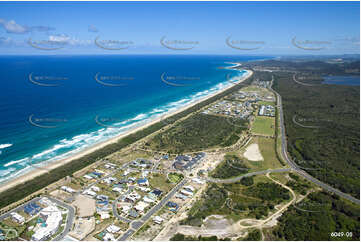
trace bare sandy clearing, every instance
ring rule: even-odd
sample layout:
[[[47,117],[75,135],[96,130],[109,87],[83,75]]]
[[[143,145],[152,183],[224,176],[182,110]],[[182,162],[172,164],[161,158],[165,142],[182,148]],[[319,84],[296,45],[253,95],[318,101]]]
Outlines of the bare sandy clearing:
[[[250,144],[246,149],[246,150],[243,155],[244,155],[245,158],[251,161],[262,161],[264,160],[262,155],[259,149],[259,148],[258,144]]]
[[[82,195],[78,195],[76,198],[76,199],[72,204],[73,206],[77,208],[77,212],[80,218],[81,217],[88,217],[93,216],[96,208],[95,201],[95,200],[86,196]]]
[[[86,219],[80,218],[79,219],[75,221],[75,224],[73,230],[68,234],[71,236],[79,240],[81,240],[83,239],[94,230],[95,226],[95,219],[93,218]]]

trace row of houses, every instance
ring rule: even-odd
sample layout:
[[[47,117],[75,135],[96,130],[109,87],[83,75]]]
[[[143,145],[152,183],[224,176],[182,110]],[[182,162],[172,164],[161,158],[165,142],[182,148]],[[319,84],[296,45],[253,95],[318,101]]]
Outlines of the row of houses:
[[[122,206],[122,212],[132,218],[137,218],[140,214],[144,213],[145,209],[149,207],[151,204],[156,202],[161,195],[162,191],[158,189],[154,189],[154,190],[148,193],[144,196],[139,195],[136,191],[133,191],[124,197],[123,201],[132,204],[136,204],[134,205],[126,205]]]
[[[192,197],[195,190],[194,187],[193,187],[189,185],[190,186],[184,186],[183,189],[180,190],[179,193],[176,194],[175,197],[180,199],[185,200],[190,197]]]
[[[131,162],[130,165],[132,167],[137,167],[145,169],[148,169],[152,167],[153,164],[154,163],[149,160],[142,158],[137,158],[137,159]]]
[[[193,168],[194,166],[195,165],[202,161],[202,160],[205,156],[205,154],[204,152],[200,152],[193,157],[189,155],[180,155],[176,157],[174,162],[173,165],[174,168],[180,170],[189,170]]]

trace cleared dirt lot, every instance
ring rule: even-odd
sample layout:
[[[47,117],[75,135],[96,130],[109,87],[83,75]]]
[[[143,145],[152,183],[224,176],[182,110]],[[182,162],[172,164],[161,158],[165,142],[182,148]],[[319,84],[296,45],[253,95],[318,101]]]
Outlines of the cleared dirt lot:
[[[88,217],[93,216],[96,209],[96,207],[95,200],[84,195],[79,195],[75,198],[77,199],[72,203],[73,206],[77,208],[77,215],[80,217]]]
[[[74,229],[69,233],[69,235],[79,240],[80,240],[84,239],[87,235],[93,231],[95,227],[95,219],[93,218],[86,219],[80,218],[79,219],[75,221]]]
[[[67,199],[71,198],[72,195],[71,194],[64,191],[57,189],[59,190],[54,190],[54,191],[50,193],[50,195],[64,201],[69,200]]]
[[[244,155],[245,158],[251,161],[262,161],[264,160],[259,148],[258,144],[250,144],[246,149],[246,150],[243,155]]]

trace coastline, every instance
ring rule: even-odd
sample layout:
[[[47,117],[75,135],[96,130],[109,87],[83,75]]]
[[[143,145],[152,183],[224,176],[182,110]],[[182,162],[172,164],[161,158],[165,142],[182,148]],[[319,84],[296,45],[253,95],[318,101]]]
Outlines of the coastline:
[[[13,179],[6,181],[0,185],[0,192],[10,189],[15,186],[23,183],[33,179],[51,170],[64,165],[74,160],[82,157],[106,146],[110,144],[116,143],[118,140],[138,131],[148,127],[164,119],[181,112],[195,105],[221,93],[227,90],[235,85],[241,83],[253,75],[253,71],[249,70],[239,70],[242,71],[246,71],[246,74],[241,76],[239,80],[230,82],[233,84],[197,100],[186,105],[179,109],[175,111],[169,112],[164,115],[158,117],[143,125],[127,131],[123,133],[109,139],[93,145],[81,151],[66,158],[61,159],[42,166],[37,169],[36,168],[18,176]],[[239,63],[231,63],[236,65],[226,68],[237,70],[233,68],[239,67]]]

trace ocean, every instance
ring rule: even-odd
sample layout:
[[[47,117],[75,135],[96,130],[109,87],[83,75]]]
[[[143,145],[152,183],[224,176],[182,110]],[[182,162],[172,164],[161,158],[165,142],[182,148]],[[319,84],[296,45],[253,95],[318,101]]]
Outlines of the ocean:
[[[175,111],[183,106],[233,84],[226,80],[231,75],[243,75],[245,72],[220,68],[230,66],[233,61],[245,61],[263,59],[267,57],[223,56],[189,56],[181,55],[145,56],[137,55],[127,56],[123,55],[89,56],[0,56],[1,88],[0,109],[0,184],[48,163],[67,157],[86,148],[142,125],[169,112]]]

